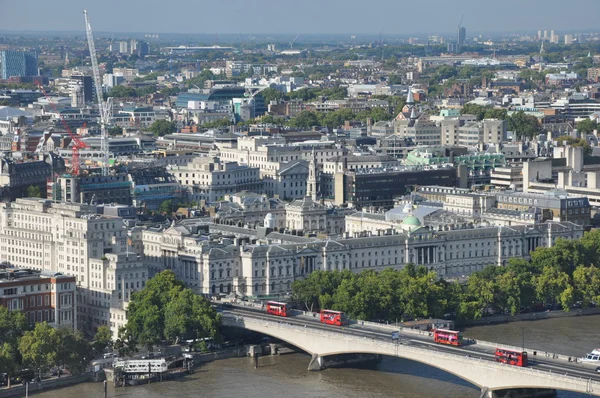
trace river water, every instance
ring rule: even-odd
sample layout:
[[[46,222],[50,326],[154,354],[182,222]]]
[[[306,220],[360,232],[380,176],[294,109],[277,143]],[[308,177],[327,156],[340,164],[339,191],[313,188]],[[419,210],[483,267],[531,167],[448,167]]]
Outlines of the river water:
[[[254,369],[251,358],[233,358],[205,364],[192,375],[179,380],[121,389],[109,387],[108,396],[142,398],[174,397],[178,398],[197,397],[283,397],[287,398],[304,397],[389,397],[412,398],[438,397],[461,398],[479,397],[479,389],[445,372],[407,360],[386,357],[377,365],[359,368],[326,369],[318,372],[307,371],[310,356],[303,354],[291,354],[259,358],[259,369]],[[520,346],[524,334],[526,347],[547,351],[581,356],[595,347],[600,346],[600,315],[583,317],[562,318],[473,327],[465,330],[466,337]],[[39,393],[35,397],[46,398],[103,397],[103,383],[86,383],[67,388]],[[558,396],[562,398],[582,397],[587,395],[559,392]]]

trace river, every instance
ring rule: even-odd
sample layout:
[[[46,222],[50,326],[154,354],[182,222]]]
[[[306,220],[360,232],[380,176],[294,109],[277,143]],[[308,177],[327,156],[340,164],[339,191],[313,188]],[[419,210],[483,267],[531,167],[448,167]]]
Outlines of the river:
[[[260,358],[258,370],[253,368],[253,361],[248,358],[227,359],[205,364],[192,375],[179,380],[121,389],[109,388],[109,397],[155,398],[162,397],[186,398],[191,397],[283,397],[287,398],[304,397],[389,397],[412,398],[438,397],[461,398],[479,397],[479,389],[445,372],[407,360],[386,357],[379,364],[368,367],[356,368],[326,369],[318,372],[308,372],[307,367],[310,357],[304,354],[291,354]],[[600,315],[593,316],[551,319],[466,328],[465,333],[466,337],[520,346],[524,332],[526,347],[547,351],[581,356],[600,344]],[[47,398],[102,397],[102,383],[86,383],[67,388],[39,393],[36,397]],[[559,392],[559,398],[583,397],[588,395]]]

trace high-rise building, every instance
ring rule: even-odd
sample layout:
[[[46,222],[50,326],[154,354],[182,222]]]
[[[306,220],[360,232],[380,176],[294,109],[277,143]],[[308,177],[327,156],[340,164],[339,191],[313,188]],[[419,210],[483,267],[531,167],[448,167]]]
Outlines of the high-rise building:
[[[538,32],[537,36],[538,40],[541,40],[542,38],[542,31],[540,30],[538,30]]]
[[[464,44],[466,37],[466,28],[464,27],[460,27],[458,30],[458,45],[461,46]]]
[[[546,30],[544,30],[543,35],[543,40],[548,40],[548,31]]]
[[[137,52],[138,56],[142,57],[147,55],[149,52],[149,47],[147,42],[145,41],[139,41],[137,45]]]
[[[136,54],[137,50],[138,42],[136,39],[131,39],[130,42],[129,49],[129,53],[132,54]]]
[[[24,77],[25,76],[38,76],[38,63],[37,54],[32,52],[28,52],[8,50],[0,51],[0,74],[2,79],[7,79],[14,76]]]
[[[564,40],[564,44],[567,45],[572,45],[573,41],[573,35],[571,34],[566,34]]]
[[[128,51],[128,42],[126,41],[123,41],[119,42],[119,52],[122,54],[126,54]]]

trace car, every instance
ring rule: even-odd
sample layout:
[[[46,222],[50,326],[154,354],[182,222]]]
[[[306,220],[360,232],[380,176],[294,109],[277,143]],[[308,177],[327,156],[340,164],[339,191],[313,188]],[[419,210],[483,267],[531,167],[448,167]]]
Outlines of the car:
[[[113,358],[115,357],[115,354],[113,353],[104,353],[103,357],[104,359]]]
[[[596,372],[599,373],[600,373],[600,366],[596,368]]]

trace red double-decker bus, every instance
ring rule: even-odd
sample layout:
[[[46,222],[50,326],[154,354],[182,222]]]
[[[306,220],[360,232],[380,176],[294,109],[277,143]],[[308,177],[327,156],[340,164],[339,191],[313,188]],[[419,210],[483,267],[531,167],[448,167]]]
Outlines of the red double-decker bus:
[[[320,315],[320,321],[323,323],[332,325],[341,326],[347,324],[347,319],[344,313],[339,311],[325,310],[321,310]]]
[[[287,309],[287,304],[278,302],[277,302],[270,301],[266,303],[266,309],[267,313],[274,315],[286,317],[289,316],[288,307]]]
[[[498,362],[507,364],[515,366],[524,367],[528,366],[528,359],[527,352],[516,351],[499,348],[497,348],[495,354],[495,361]]]
[[[463,340],[461,332],[456,331],[441,329],[437,329],[433,331],[434,335],[434,341],[437,343],[445,344],[449,345],[458,346],[462,345]]]

